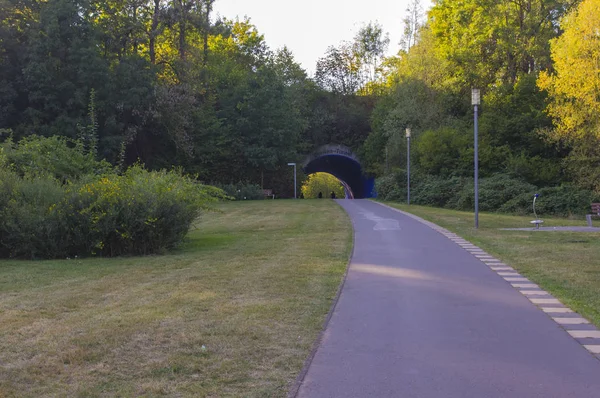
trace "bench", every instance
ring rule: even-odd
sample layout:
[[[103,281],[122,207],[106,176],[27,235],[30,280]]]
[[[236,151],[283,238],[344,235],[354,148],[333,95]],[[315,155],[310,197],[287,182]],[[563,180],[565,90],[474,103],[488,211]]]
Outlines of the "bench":
[[[595,216],[600,217],[600,203],[592,203],[591,205],[592,213],[586,215],[587,222],[589,227],[592,227],[592,216]]]
[[[272,191],[272,189],[263,189],[263,195],[266,197],[272,197],[274,200],[275,196]]]

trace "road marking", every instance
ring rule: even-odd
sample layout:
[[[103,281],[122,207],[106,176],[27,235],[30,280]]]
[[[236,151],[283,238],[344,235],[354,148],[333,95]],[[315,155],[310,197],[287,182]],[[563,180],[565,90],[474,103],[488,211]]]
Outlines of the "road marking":
[[[527,278],[521,277],[504,277],[504,279],[508,282],[530,282]]]
[[[521,275],[515,272],[498,272],[498,275],[502,276],[511,277],[520,277]]]
[[[600,338],[600,331],[596,330],[580,330],[576,331],[572,330],[567,331],[572,337],[577,338]]]
[[[552,298],[529,298],[530,301],[535,304],[561,304],[559,301],[559,300]]]
[[[589,351],[594,354],[600,354],[600,345],[584,345],[585,348]]]
[[[499,263],[502,261],[497,259],[493,258],[495,259],[482,259],[483,262],[488,263]]]
[[[571,318],[553,317],[553,320],[558,323],[564,325],[589,324],[589,321],[583,318]]]
[[[542,310],[547,313],[573,313],[573,311],[572,310],[568,308],[556,307],[541,307]]]
[[[511,267],[502,267],[492,266],[489,268],[495,271],[516,271]]]

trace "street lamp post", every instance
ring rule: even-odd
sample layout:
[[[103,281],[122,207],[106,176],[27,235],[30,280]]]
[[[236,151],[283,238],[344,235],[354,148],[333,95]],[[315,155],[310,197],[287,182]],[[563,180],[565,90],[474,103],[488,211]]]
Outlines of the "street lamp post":
[[[294,168],[294,199],[298,198],[297,197],[297,185],[296,178],[297,180],[296,173],[296,163],[290,163],[286,164],[289,166],[293,166]]]
[[[475,211],[475,228],[478,228],[479,224],[479,213],[478,176],[479,172],[478,167],[478,107],[480,104],[480,90],[473,87],[472,92],[472,104],[474,107],[474,189]]]
[[[405,131],[405,135],[407,140],[407,204],[410,205],[410,147],[411,129],[407,127]]]

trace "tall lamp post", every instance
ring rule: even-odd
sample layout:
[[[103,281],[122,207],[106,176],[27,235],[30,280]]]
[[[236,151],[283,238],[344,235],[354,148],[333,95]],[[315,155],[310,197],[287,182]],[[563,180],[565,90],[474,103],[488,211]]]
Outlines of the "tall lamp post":
[[[408,126],[405,131],[405,135],[407,140],[407,204],[410,205],[410,146],[411,130]]]
[[[296,173],[296,163],[290,163],[286,164],[289,166],[293,166],[294,168],[294,199],[298,198],[297,197],[297,185],[296,178],[297,180]]]
[[[478,178],[479,171],[478,168],[478,107],[480,104],[480,90],[473,87],[472,92],[472,104],[474,107],[474,189],[475,211],[475,228],[478,228],[479,224],[479,211]]]

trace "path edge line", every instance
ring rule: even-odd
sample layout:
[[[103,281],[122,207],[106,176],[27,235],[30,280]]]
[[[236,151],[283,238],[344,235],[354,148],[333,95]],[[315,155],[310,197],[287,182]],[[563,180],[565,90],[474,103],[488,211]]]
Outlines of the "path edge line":
[[[356,237],[354,220],[350,216],[343,206],[335,199],[335,203],[344,211],[351,222],[352,230],[352,239],[351,241],[352,247],[345,271],[331,306],[323,324],[322,329],[314,342],[310,353],[304,362],[303,367],[293,384],[287,395],[288,398],[296,398],[317,352],[320,347],[323,337],[333,315],[337,306],[347,279],[347,277],[354,254],[355,248],[355,237]]]

